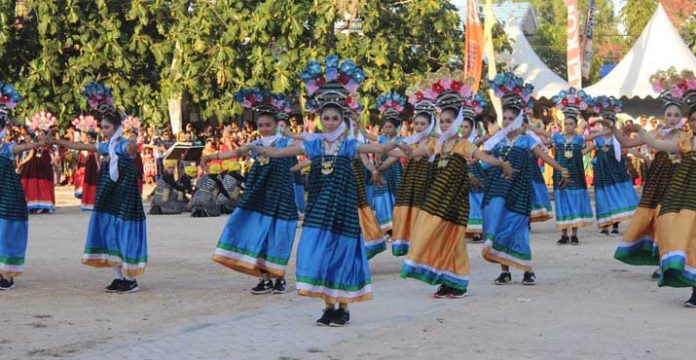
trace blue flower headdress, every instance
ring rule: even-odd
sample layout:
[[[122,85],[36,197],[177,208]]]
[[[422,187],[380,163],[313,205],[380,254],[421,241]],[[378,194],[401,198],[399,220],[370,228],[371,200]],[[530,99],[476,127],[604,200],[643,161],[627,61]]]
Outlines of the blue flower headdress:
[[[304,82],[307,95],[312,98],[307,101],[305,108],[312,113],[316,112],[323,106],[329,104],[334,104],[340,107],[349,109],[353,112],[358,112],[361,107],[356,94],[360,85],[365,79],[365,74],[353,61],[349,60],[340,61],[338,55],[330,55],[326,57],[324,69],[318,60],[311,60],[305,69],[300,74],[300,78]]]
[[[613,97],[602,96],[594,97],[594,102],[593,106],[602,117],[603,119],[607,120],[616,121],[616,114],[622,111],[623,107],[623,103],[619,100]]]
[[[88,105],[93,109],[101,113],[102,116],[106,116],[114,118],[120,117],[121,121],[126,119],[126,114],[117,110],[114,106],[112,91],[110,87],[98,82],[91,82],[86,85],[81,94],[87,101]]]
[[[483,93],[479,92],[475,93],[463,98],[462,105],[462,114],[464,118],[468,118],[473,122],[476,116],[482,114],[484,109],[487,105],[487,101]]]
[[[8,110],[14,109],[18,103],[22,100],[21,96],[11,84],[6,84],[0,81],[0,118],[5,119],[7,114]]]
[[[389,92],[382,95],[376,99],[376,104],[378,108],[384,119],[395,119],[399,123],[401,122],[400,115],[403,111],[406,103],[406,99],[399,94],[394,92]]]
[[[494,90],[495,95],[501,98],[502,102],[504,108],[513,108],[522,111],[532,108],[533,104],[530,98],[535,86],[526,82],[520,77],[511,72],[499,73],[491,81],[490,87]]]
[[[567,90],[560,91],[558,95],[551,98],[552,101],[557,109],[562,111],[566,117],[571,117],[577,119],[580,113],[589,109],[593,110],[594,101],[591,96],[587,95],[583,90],[578,90],[572,87]]]
[[[257,86],[252,88],[242,88],[234,95],[233,99],[244,107],[252,109],[256,114],[272,114],[278,119],[287,119],[292,111],[292,104],[281,94],[272,93],[258,88]]]

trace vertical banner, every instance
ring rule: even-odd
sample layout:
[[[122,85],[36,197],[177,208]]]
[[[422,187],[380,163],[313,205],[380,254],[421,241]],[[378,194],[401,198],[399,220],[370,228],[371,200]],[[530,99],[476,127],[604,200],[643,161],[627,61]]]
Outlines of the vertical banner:
[[[487,77],[489,80],[494,78],[497,73],[495,58],[495,51],[494,49],[492,31],[493,27],[496,23],[495,15],[492,9],[492,0],[486,0],[486,3],[484,13],[484,29],[483,33],[484,43],[483,49],[487,60]],[[498,125],[502,125],[502,105],[500,100],[494,94],[493,90],[489,90],[489,97],[497,116],[497,121]]]
[[[594,21],[594,0],[590,0],[587,15],[584,32],[583,60],[582,63],[582,77],[587,79],[590,75],[591,66],[592,58],[592,44]]]
[[[582,70],[581,57],[581,50],[579,40],[579,24],[577,4],[577,0],[563,0],[568,9],[567,32],[567,61],[568,81],[571,87],[581,88],[581,74]]]
[[[480,20],[479,9],[477,0],[467,0],[467,18],[465,24],[465,49],[464,74],[465,78],[470,77],[474,78],[473,90],[477,92],[480,82],[482,73],[483,61],[483,28]]]

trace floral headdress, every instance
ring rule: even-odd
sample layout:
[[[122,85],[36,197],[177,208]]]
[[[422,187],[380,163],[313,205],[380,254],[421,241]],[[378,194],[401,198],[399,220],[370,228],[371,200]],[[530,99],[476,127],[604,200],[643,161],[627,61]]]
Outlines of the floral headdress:
[[[478,92],[467,97],[463,98],[462,106],[462,110],[464,118],[468,118],[473,122],[476,116],[482,114],[484,109],[487,105],[487,101],[483,93]]]
[[[55,116],[49,112],[41,111],[34,114],[28,127],[34,132],[39,131],[47,131],[55,124],[56,120]]]
[[[389,92],[382,95],[376,99],[376,103],[379,111],[382,115],[384,119],[393,119],[397,121],[397,123],[401,123],[400,114],[403,112],[406,101],[404,97],[397,93]]]
[[[304,83],[307,94],[310,97],[304,107],[311,113],[315,113],[319,111],[321,107],[329,104],[333,104],[345,109],[349,109],[354,113],[359,113],[362,109],[357,96],[357,92],[360,85],[365,79],[365,73],[353,61],[349,60],[340,61],[338,55],[330,55],[326,57],[324,70],[322,64],[316,60],[311,60],[305,69],[300,74],[300,78]]]
[[[578,90],[572,87],[567,90],[561,90],[558,95],[551,98],[552,101],[557,109],[563,112],[566,117],[571,117],[577,119],[580,113],[589,109],[593,111],[594,103],[593,99],[582,90]]]
[[[129,116],[123,121],[122,125],[123,129],[137,133],[141,127],[141,121],[138,117]]]
[[[533,104],[530,98],[534,88],[532,84],[524,82],[522,78],[510,72],[496,74],[495,78],[490,81],[490,85],[496,96],[500,97],[504,108],[513,108],[524,112],[528,109],[532,108]]]
[[[679,72],[673,67],[668,68],[670,69],[658,71],[649,78],[654,91],[660,94],[660,98],[663,102],[665,107],[671,105],[682,106],[687,97],[696,96],[696,76],[693,71],[685,70]]]
[[[594,107],[602,117],[602,118],[607,120],[616,121],[616,115],[622,111],[623,107],[623,103],[619,100],[613,97],[602,96],[594,97]]]
[[[260,89],[257,86],[252,88],[241,88],[234,96],[234,101],[240,103],[243,107],[252,109],[256,114],[272,114],[278,119],[287,119],[292,111],[292,104],[281,94],[276,94]]]
[[[11,84],[0,82],[0,112],[6,114],[7,110],[14,109],[18,103],[22,100],[21,96]]]
[[[72,121],[72,125],[77,129],[83,132],[95,132],[98,127],[98,123],[96,119],[90,115],[80,115]]]

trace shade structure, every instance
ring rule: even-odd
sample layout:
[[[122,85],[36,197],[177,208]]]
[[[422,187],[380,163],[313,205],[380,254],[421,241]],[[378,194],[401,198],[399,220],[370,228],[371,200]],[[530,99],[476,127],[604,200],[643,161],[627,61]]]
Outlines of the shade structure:
[[[526,81],[534,85],[533,98],[545,98],[549,99],[560,91],[569,87],[569,83],[549,69],[546,65],[538,56],[532,48],[518,25],[509,24],[505,30],[510,39],[513,41],[513,49],[512,54],[499,56],[507,62],[508,67],[512,69],[515,74],[521,77]]]
[[[650,76],[660,70],[664,70],[673,66],[679,71],[685,69],[696,71],[696,58],[680,36],[677,30],[671,22],[661,3],[660,4],[633,47],[609,74],[595,84],[586,88],[585,91],[592,96],[604,95],[608,96],[634,98],[656,97],[660,94],[655,93],[649,81]]]

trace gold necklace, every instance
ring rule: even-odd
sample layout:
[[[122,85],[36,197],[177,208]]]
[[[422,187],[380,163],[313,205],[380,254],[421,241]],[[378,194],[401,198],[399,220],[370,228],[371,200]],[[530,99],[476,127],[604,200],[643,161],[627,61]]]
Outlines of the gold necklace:
[[[324,140],[322,144],[321,165],[321,171],[323,175],[329,175],[333,173],[334,169],[338,156],[338,150],[340,149],[340,145],[342,141],[337,141],[330,145]],[[330,160],[325,160],[325,153],[328,153],[328,155],[332,155],[334,157]]]
[[[449,151],[446,150],[447,141],[442,144],[442,149],[440,159],[437,166],[439,168],[444,168],[448,165],[449,161],[449,157],[451,156],[453,148],[459,140],[458,138],[455,138],[455,140],[449,148]]]
[[[574,140],[574,135],[571,139],[571,142],[568,141],[567,136],[564,136],[564,157],[569,160],[573,158],[572,140]]]

